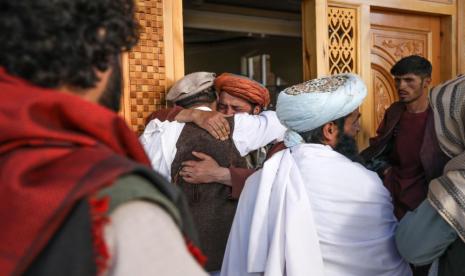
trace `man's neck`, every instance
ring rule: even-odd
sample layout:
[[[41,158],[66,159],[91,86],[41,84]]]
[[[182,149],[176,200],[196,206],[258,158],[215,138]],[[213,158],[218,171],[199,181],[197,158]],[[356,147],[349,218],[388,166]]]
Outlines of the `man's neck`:
[[[421,98],[406,104],[406,110],[410,113],[421,113],[427,110],[429,103],[427,98]]]

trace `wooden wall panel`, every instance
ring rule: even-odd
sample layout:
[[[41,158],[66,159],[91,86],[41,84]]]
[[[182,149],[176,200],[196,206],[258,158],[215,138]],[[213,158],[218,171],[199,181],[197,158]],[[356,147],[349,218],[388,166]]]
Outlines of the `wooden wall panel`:
[[[167,91],[172,85],[176,81],[184,76],[184,50],[183,27],[183,11],[182,0],[163,0],[163,30],[164,36],[163,43],[164,41],[165,64],[165,73],[166,77],[165,87]]]
[[[448,4],[452,4],[453,2],[453,0],[421,0],[423,1],[430,2],[434,2]]]
[[[164,104],[165,90],[165,67],[163,25],[163,0],[137,0],[136,18],[140,25],[140,39],[138,44],[128,53],[123,56],[123,75],[124,87],[122,109],[122,114],[132,129],[138,133],[143,131],[145,118],[158,107]]]
[[[370,6],[366,4],[364,4],[359,7],[359,46],[359,56],[358,61],[359,65],[360,75],[369,89],[373,79],[372,72],[371,63],[369,58],[371,54],[371,45],[369,42],[371,41]],[[375,101],[373,93],[369,90],[367,96],[361,106],[360,111],[362,115],[360,119],[361,129],[357,137],[359,149],[365,148],[368,144],[369,138],[375,133],[374,112],[374,101]]]
[[[327,0],[302,0],[302,26],[303,58],[304,74],[303,79],[307,80],[327,75],[328,73],[328,35],[327,12]],[[324,20],[321,16],[325,16]]]
[[[465,74],[465,0],[458,0],[457,3],[457,29],[456,27],[457,33],[458,52],[457,55],[457,73],[460,74]]]
[[[394,82],[392,77],[384,68],[380,66],[375,63],[372,69],[372,79],[373,81],[372,86],[372,90],[374,94],[374,114],[375,118],[373,127],[377,128],[381,122],[384,116],[385,110],[394,102],[398,100],[398,95],[394,92],[396,91]]]

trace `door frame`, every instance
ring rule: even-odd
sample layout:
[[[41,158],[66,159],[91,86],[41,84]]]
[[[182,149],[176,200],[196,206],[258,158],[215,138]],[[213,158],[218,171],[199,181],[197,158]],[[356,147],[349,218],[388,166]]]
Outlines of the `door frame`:
[[[370,38],[370,12],[371,8],[391,10],[404,13],[417,13],[437,16],[441,17],[441,31],[442,35],[441,48],[441,79],[445,80],[453,77],[459,73],[465,73],[465,0],[332,0],[302,0],[302,29],[304,80],[310,79],[328,74],[328,35],[327,14],[328,6],[353,7],[357,12],[357,41],[358,45],[355,59],[357,64],[355,73],[359,74],[367,84],[371,84],[370,43],[364,43]],[[161,0],[163,4],[163,14],[164,34],[163,43],[166,69],[165,74],[165,86],[168,90],[172,83],[184,76],[183,18],[182,0]],[[369,137],[375,135],[374,118],[374,99],[370,90],[367,98],[361,107],[362,117],[361,121],[362,131],[358,138],[359,146],[367,146]]]
[[[165,95],[174,82],[183,77],[184,71],[183,26],[182,0],[136,0],[135,5],[135,16],[140,26],[139,31],[140,37],[138,45],[128,52],[123,53],[121,57],[123,93],[121,99],[121,109],[119,113],[133,130],[139,134],[144,129],[146,118],[157,108],[166,106]]]
[[[371,70],[370,27],[370,15],[371,9],[392,11],[396,12],[428,15],[440,17],[441,33],[441,82],[457,75],[457,72],[465,73],[465,34],[464,27],[458,28],[465,24],[465,1],[461,0],[339,0],[302,0],[304,67],[304,79],[309,79],[329,74],[328,66],[329,62],[328,33],[328,8],[333,7],[347,8],[355,10],[356,17],[355,21],[356,35],[354,39],[357,46],[354,59],[355,64],[353,72],[359,74],[368,86],[368,95],[360,108],[362,113],[361,124],[362,130],[359,134],[358,141],[360,148],[368,146],[368,139],[374,135],[376,131],[375,121],[374,98],[371,83]]]

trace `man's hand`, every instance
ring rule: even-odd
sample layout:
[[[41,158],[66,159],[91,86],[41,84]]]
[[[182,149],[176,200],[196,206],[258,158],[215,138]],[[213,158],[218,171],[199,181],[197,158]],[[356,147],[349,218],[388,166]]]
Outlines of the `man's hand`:
[[[200,112],[194,113],[194,123],[200,127],[206,130],[213,136],[217,139],[219,139],[223,141],[229,139],[230,129],[229,122],[225,119],[225,115],[219,112],[214,111],[210,112],[201,111],[199,110],[195,110]]]
[[[229,138],[230,131],[229,122],[225,119],[225,115],[219,112],[213,111],[206,111],[191,109],[186,109],[179,112],[175,119],[180,122],[192,122],[209,132],[212,136],[223,141]]]
[[[208,155],[198,152],[191,152],[194,156],[200,159],[200,161],[186,161],[182,163],[183,168],[181,169],[180,174],[186,182],[195,184],[216,182],[231,186],[231,176],[228,168],[220,167],[216,161]]]

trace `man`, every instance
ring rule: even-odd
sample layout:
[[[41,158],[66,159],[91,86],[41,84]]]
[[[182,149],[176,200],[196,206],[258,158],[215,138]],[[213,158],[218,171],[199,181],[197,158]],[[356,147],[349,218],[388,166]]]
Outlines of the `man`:
[[[359,106],[366,95],[366,88],[361,79],[353,74],[343,74],[309,81],[287,88],[278,96],[277,113],[279,118],[289,129],[285,139],[288,149],[278,152],[265,162],[263,168],[249,177],[240,199],[229,238],[222,269],[222,275],[341,275],[367,276],[378,275],[411,275],[410,267],[399,256],[394,244],[394,232],[397,222],[392,212],[392,205],[389,193],[383,186],[376,174],[353,162],[335,150],[342,141],[343,127],[343,117],[352,112]]]
[[[465,116],[465,76],[462,75],[435,88],[430,92],[430,96],[434,117],[436,134],[441,148],[451,159],[445,167],[443,175],[435,179],[430,183],[428,197],[415,211],[407,213],[400,223],[396,233],[396,242],[400,253],[410,262],[416,265],[424,265],[433,263],[429,276],[452,276],[465,274],[465,236],[464,213],[465,203],[464,199],[465,175]]]
[[[246,156],[247,168],[242,168],[233,166],[229,167],[223,167],[218,165],[214,158],[202,152],[195,152],[194,155],[198,160],[190,160],[183,163],[185,169],[181,171],[179,175],[186,181],[190,183],[211,183],[215,182],[232,186],[233,191],[232,197],[236,199],[239,197],[246,179],[262,164],[266,156],[267,149],[264,147],[251,152]],[[253,115],[258,115],[266,108],[270,100],[270,96],[268,90],[257,82],[245,77],[227,73],[224,73],[215,79],[215,87],[219,94],[219,98],[217,110],[223,114],[229,116],[239,113],[245,113]],[[161,121],[167,120],[171,121],[176,120],[182,122],[193,122],[205,129],[209,132],[216,138],[224,140],[228,138],[229,132],[229,125],[225,123],[225,119],[216,112],[207,112],[199,110],[187,109],[178,106],[172,109],[159,111],[149,116],[149,120],[158,119]],[[254,136],[255,132],[249,132],[250,137]],[[280,123],[275,126],[280,129]]]
[[[360,130],[360,120],[361,114],[358,107],[357,109],[342,118],[344,130],[341,137],[341,142],[337,146],[336,151],[337,151],[353,161],[361,164],[365,164],[363,160],[360,156],[358,152],[358,148],[355,137]],[[265,161],[267,160],[277,152],[286,149],[284,142],[278,142],[273,145],[268,151]]]
[[[345,117],[344,128],[344,133],[349,136],[355,138],[358,133],[359,133],[360,129],[360,120],[361,114],[359,108],[357,108],[351,113]]]
[[[384,184],[392,194],[395,214],[398,219],[402,218],[407,211],[413,210],[425,199],[429,181],[440,175],[447,158],[440,150],[434,132],[434,122],[431,109],[428,102],[427,91],[430,84],[432,67],[430,62],[422,57],[414,55],[401,59],[392,67],[391,72],[394,78],[399,100],[387,109],[383,120],[378,128],[377,136],[369,140],[371,145],[360,154],[370,169],[377,171],[383,178]]]
[[[116,113],[120,101],[121,83],[119,60],[122,51],[129,50],[137,41],[137,24],[134,18],[134,3],[129,0],[106,1],[98,0],[65,0],[47,1],[26,0],[22,1],[2,1],[0,12],[0,36],[2,40],[0,47],[0,170],[0,214],[1,218],[0,253],[0,275],[206,275],[190,254],[201,259],[202,254],[194,245],[195,237],[183,198],[177,190],[167,183],[149,167],[149,161],[136,137]]]
[[[267,107],[270,101],[269,91],[258,83],[245,77],[227,73],[224,73],[215,80],[215,87],[219,92],[218,111],[228,116],[241,113],[245,113],[253,115],[258,115]],[[263,146],[251,152],[246,156],[247,168],[231,167],[223,167],[218,165],[212,157],[201,153],[197,155],[200,161],[188,161],[184,163],[185,168],[190,172],[188,176],[182,171],[180,175],[187,181],[193,183],[204,183],[217,182],[233,186],[237,192],[233,197],[238,198],[246,180],[255,170],[261,166],[266,157],[268,147]],[[250,133],[252,138],[255,134]]]
[[[182,189],[188,200],[200,236],[200,240],[208,259],[206,266],[207,271],[214,273],[220,269],[224,251],[237,204],[236,199],[240,192],[230,183],[223,183],[215,180],[202,183],[193,183],[189,181],[191,172],[190,167],[185,165],[187,160],[195,158],[211,158],[217,164],[225,168],[233,167],[240,168],[246,168],[246,162],[244,156],[250,152],[275,140],[283,137],[286,128],[281,125],[274,111],[267,111],[255,116],[242,113],[227,118],[232,139],[222,140],[216,139],[203,129],[192,123],[186,123],[152,120],[147,126],[140,138],[151,160],[153,167],[157,169],[173,183]],[[186,110],[201,110],[208,112],[216,111],[216,93],[213,87],[215,74],[206,72],[197,72],[187,75],[175,83],[167,95],[167,99],[182,107]]]
[[[157,119],[153,119],[147,125],[143,133],[139,138],[151,162],[153,167],[171,182],[171,165],[176,153],[176,143],[184,127],[185,123],[173,123],[169,121],[161,121]],[[195,72],[187,75],[173,85],[167,95],[167,100],[176,102],[177,105],[183,108],[194,110],[200,110],[209,111],[216,110],[216,105],[217,95],[213,88],[213,84],[215,77],[215,73],[203,72]],[[219,124],[218,129],[224,126]],[[221,118],[228,123],[222,116]],[[227,126],[229,130],[229,124]]]

